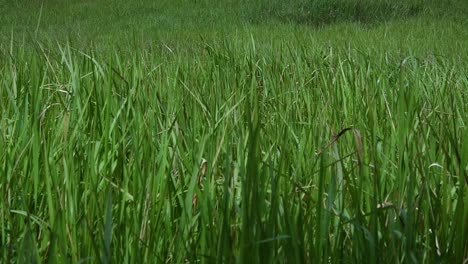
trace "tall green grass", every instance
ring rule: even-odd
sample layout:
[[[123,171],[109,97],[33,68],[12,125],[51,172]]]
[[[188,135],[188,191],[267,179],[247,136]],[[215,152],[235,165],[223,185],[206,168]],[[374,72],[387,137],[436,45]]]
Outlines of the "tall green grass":
[[[34,50],[13,45],[0,49],[0,229],[1,262],[54,263],[224,262],[253,263],[285,262],[462,263],[467,259],[468,197],[466,193],[468,150],[467,64],[438,56],[418,57],[403,53],[280,44],[264,50],[253,38],[249,41],[226,41],[206,43],[203,50],[191,54],[149,51],[95,53],[94,49],[78,50],[69,45],[44,46],[36,43]]]

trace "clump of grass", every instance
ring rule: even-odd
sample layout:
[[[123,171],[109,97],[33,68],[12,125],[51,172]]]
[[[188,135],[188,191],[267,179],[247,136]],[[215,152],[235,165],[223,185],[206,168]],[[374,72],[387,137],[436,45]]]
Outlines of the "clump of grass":
[[[394,1],[380,0],[374,1],[334,0],[330,1],[316,0],[306,0],[292,3],[282,1],[270,2],[264,5],[260,8],[259,14],[253,15],[253,21],[258,21],[276,18],[282,21],[308,25],[317,26],[330,25],[340,23],[359,23],[365,25],[374,25],[397,19],[405,19],[417,16],[424,11],[424,6],[421,2],[415,1]]]
[[[394,21],[403,21],[416,18],[429,18],[437,20],[454,21],[461,24],[466,24],[466,15],[468,7],[465,1],[421,1],[415,0],[411,1],[367,0],[363,0],[359,1],[351,0],[303,0],[294,2],[282,1],[277,1],[259,2],[251,12],[247,12],[249,21],[259,24],[271,21],[319,27],[341,24],[353,23],[365,26],[376,26]]]

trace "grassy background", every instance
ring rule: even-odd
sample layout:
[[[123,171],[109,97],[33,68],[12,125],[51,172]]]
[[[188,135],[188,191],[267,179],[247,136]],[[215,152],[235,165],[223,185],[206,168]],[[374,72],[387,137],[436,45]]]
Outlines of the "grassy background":
[[[467,88],[468,84],[467,1],[271,1],[0,1],[0,181],[0,262],[26,263],[45,262],[55,263],[224,262],[251,263],[289,262],[378,263],[463,263],[468,257],[468,197],[466,190],[468,177]]]
[[[141,1],[112,1],[108,0],[90,1],[9,1],[1,0],[0,34],[5,44],[13,37],[17,42],[25,38],[27,43],[36,41],[55,42],[72,41],[74,47],[83,48],[112,48],[133,49],[164,45],[174,49],[190,50],[204,45],[204,40],[229,39],[243,38],[248,40],[252,34],[259,43],[266,42],[268,47],[272,41],[299,45],[327,45],[338,46],[351,45],[361,49],[376,48],[384,50],[397,50],[417,52],[421,55],[428,53],[466,55],[468,4],[464,0],[424,1],[353,0],[311,1],[304,0],[290,1],[250,1],[246,0],[200,1]]]

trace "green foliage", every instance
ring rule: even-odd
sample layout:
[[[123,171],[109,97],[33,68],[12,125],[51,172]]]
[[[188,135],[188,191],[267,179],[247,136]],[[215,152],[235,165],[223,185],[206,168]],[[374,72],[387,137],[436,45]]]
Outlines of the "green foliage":
[[[286,2],[280,2],[269,7],[266,5],[264,17],[277,17],[281,20],[288,21],[295,23],[319,26],[347,22],[356,22],[368,25],[380,23],[395,19],[401,19],[410,18],[416,16],[423,11],[423,4],[410,1],[368,0],[355,1],[353,0],[315,0],[313,1],[299,1],[292,5]]]
[[[467,33],[463,5],[451,16],[434,2],[404,2],[335,0],[324,2],[267,3],[259,1],[98,1],[0,1],[0,9],[9,11],[0,20],[0,123],[0,263],[180,263],[184,262],[219,263],[462,263],[467,259],[468,179]],[[328,25],[319,30],[309,25]]]
[[[3,50],[1,74],[1,146],[4,151],[0,157],[2,200],[1,207],[2,259],[7,261],[106,262],[182,261],[221,262],[251,261],[334,262],[461,262],[465,257],[466,229],[466,127],[467,117],[465,64],[453,63],[441,58],[402,57],[395,53],[363,54],[358,51],[281,46],[278,53],[261,50],[252,42],[223,42],[206,46],[206,52],[192,55],[190,60],[176,54],[163,58],[156,53],[137,52],[127,57],[116,52],[103,56],[62,45],[48,51],[37,45],[36,51],[13,47],[10,51]]]
[[[468,13],[468,6],[465,1],[452,1],[446,0],[444,1],[392,0],[300,0],[296,1],[271,1],[265,2],[250,15],[251,22],[262,23],[273,19],[281,22],[302,24],[312,26],[324,26],[343,23],[357,23],[368,26],[373,26],[395,20],[400,20],[413,19],[417,17],[431,17],[435,18],[442,17],[446,19],[453,19],[463,23],[467,23],[466,16]]]

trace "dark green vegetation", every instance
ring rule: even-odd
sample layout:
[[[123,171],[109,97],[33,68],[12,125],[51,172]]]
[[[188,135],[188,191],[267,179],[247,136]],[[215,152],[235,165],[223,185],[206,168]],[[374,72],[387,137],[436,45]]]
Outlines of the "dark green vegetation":
[[[464,263],[468,257],[468,132],[468,24],[467,1],[365,1],[337,0],[325,2],[239,1],[0,1],[0,262],[5,263],[146,263],[216,262],[235,263]]]

